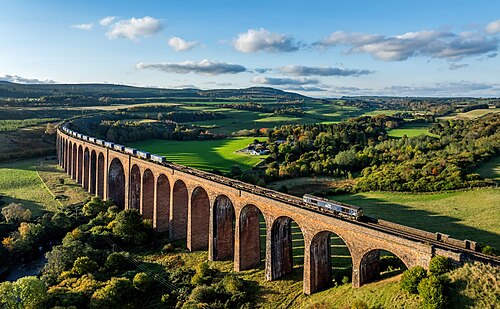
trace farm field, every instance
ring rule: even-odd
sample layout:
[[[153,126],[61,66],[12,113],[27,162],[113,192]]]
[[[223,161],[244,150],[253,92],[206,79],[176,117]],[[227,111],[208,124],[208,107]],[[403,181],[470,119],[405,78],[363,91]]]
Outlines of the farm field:
[[[218,140],[198,141],[178,141],[156,140],[143,141],[129,144],[130,146],[139,149],[165,156],[169,161],[195,168],[206,170],[217,169],[224,172],[229,171],[232,165],[239,165],[244,169],[248,169],[260,162],[266,156],[256,156],[248,154],[236,153],[234,152],[244,148],[254,141],[255,137],[238,137]]]
[[[436,137],[438,136],[435,134],[430,133],[428,130],[430,128],[430,124],[421,123],[417,124],[412,124],[410,123],[396,129],[387,130],[388,136],[395,138],[400,138],[404,136],[405,135],[408,137],[413,137],[421,135],[426,135]]]
[[[497,156],[492,159],[486,162],[485,162],[478,167],[476,168],[476,172],[480,174],[482,177],[486,178],[490,178],[497,181],[500,181],[500,156]]]
[[[81,187],[72,180],[62,170],[55,161],[46,161],[42,159],[33,159],[27,160],[0,164],[0,193],[3,197],[4,206],[12,202],[19,203],[31,210],[33,216],[37,216],[46,211],[53,211],[59,207],[79,203],[83,203],[88,197]],[[64,183],[59,179],[63,179]]]
[[[481,117],[489,113],[498,113],[500,112],[500,108],[491,108],[487,109],[479,109],[473,110],[463,113],[458,113],[454,115],[442,117],[439,119],[449,119],[462,118],[473,119]]]
[[[500,199],[500,189],[489,188],[475,190],[425,194],[417,194],[382,192],[370,192],[341,196],[332,196],[331,199],[363,207],[366,215],[410,226],[432,232],[442,232],[459,239],[469,239],[500,248]]]
[[[10,131],[14,131],[18,129],[33,126],[50,122],[53,122],[59,120],[58,118],[38,118],[34,119],[12,120],[0,120],[0,132]]]

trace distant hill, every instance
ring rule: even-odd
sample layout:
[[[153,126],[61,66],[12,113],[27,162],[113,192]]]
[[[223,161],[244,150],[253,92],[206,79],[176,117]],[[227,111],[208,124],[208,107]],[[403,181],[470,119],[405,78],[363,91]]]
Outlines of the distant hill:
[[[124,98],[157,98],[161,97],[170,98],[201,98],[205,99],[212,98],[254,98],[292,100],[298,100],[307,99],[308,97],[295,93],[287,92],[277,89],[266,87],[254,87],[242,89],[224,89],[202,90],[190,88],[184,89],[174,89],[154,88],[140,87],[112,84],[22,84],[0,81],[0,98],[36,98],[44,96],[84,96],[101,97]]]

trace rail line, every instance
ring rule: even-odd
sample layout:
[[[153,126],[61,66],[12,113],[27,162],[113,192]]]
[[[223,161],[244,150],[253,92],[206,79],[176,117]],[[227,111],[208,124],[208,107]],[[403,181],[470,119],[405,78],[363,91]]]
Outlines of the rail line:
[[[465,254],[470,258],[474,260],[478,260],[500,266],[500,257],[486,254],[466,248],[467,247],[452,244],[441,241],[429,236],[424,236],[424,234],[435,235],[431,233],[407,227],[406,231],[398,227],[397,223],[390,226],[380,224],[377,219],[364,216],[360,222],[347,217],[324,208],[307,203],[300,198],[273,190],[235,180],[222,176],[166,161],[163,157],[155,156],[164,159],[161,163],[150,156],[145,157],[125,151],[125,146],[118,149],[111,142],[109,147],[104,141],[93,138],[93,140],[86,136],[82,139],[82,135],[68,129],[63,125],[62,133],[111,150],[118,152],[160,165],[173,170],[185,173],[234,188],[238,190],[254,194],[268,198],[310,211],[334,217],[341,220],[400,237],[411,240],[431,245],[435,247],[453,251],[460,254]],[[336,201],[337,204],[350,207],[350,205]],[[421,233],[413,233],[407,230],[419,231]]]

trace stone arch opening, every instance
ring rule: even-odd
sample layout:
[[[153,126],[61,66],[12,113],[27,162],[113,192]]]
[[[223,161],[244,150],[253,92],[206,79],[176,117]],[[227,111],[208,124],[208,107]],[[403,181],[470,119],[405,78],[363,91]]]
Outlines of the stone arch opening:
[[[270,239],[271,246],[270,251],[271,259],[270,257],[271,264],[267,274],[268,280],[275,280],[293,272],[295,265],[302,270],[304,258],[304,243],[302,230],[294,220],[289,217],[282,216],[276,219],[272,225]]]
[[[130,209],[134,209],[140,211],[141,186],[141,175],[139,167],[135,164],[134,164],[131,169],[130,176],[130,188],[129,207]]]
[[[96,160],[97,158],[95,150],[92,150],[90,156],[90,169],[89,174],[90,172],[89,187],[89,192],[93,195],[97,194],[96,193],[97,170],[97,162]]]
[[[223,195],[220,195],[215,199],[213,211],[213,241],[212,256],[214,261],[221,260],[229,260],[234,258],[234,249],[235,227],[235,213],[233,204],[227,196]]]
[[[119,159],[116,158],[112,160],[109,168],[108,177],[108,199],[114,202],[117,207],[122,210],[125,208],[125,175],[123,165]]]
[[[67,162],[65,170],[66,170],[67,174],[71,176],[72,168],[71,169],[72,163],[72,143],[70,142],[68,142],[68,149],[67,158]]]
[[[144,170],[142,186],[143,190],[142,195],[142,212],[143,218],[149,220],[153,220],[154,206],[154,189],[155,181],[154,176],[150,169]]]
[[[359,286],[371,282],[381,279],[385,279],[396,275],[402,272],[408,268],[410,264],[391,252],[381,249],[374,249],[365,253],[361,259],[359,266]]]
[[[104,176],[105,170],[105,162],[103,153],[99,153],[98,157],[97,170],[97,195],[102,198],[104,197],[104,193],[105,175]]]
[[[69,149],[68,142],[65,138],[64,140],[64,156],[63,161],[64,159],[63,165],[64,171],[67,172],[68,170],[67,166],[68,164],[68,155]]]
[[[77,178],[77,148],[76,144],[73,144],[72,165],[72,171],[71,175],[73,180],[76,180]]]
[[[207,192],[201,187],[196,187],[193,191],[190,204],[188,226],[188,237],[187,246],[190,251],[205,250],[208,248],[209,236],[210,207],[210,201]]]
[[[170,202],[170,184],[168,179],[163,173],[158,177],[157,181],[156,198],[154,226],[158,232],[162,232],[167,231],[169,224]]]
[[[352,259],[350,251],[348,247],[343,240],[339,236],[332,232],[327,231],[323,231],[316,234],[311,241],[309,252],[310,261],[309,277],[311,293],[330,287],[333,282],[339,283],[352,280]]]
[[[77,157],[78,155],[77,162],[77,182],[80,184],[82,184],[83,176],[83,148],[80,144],[78,147],[78,152]]]
[[[239,270],[245,270],[257,267],[262,263],[265,258],[265,250],[266,228],[265,219],[262,213],[258,207],[252,204],[248,204],[241,209],[239,221],[239,251],[240,249],[239,258]]]
[[[182,180],[177,180],[174,184],[173,189],[172,208],[170,214],[170,238],[173,240],[186,240],[187,232],[188,210],[188,192],[187,188],[185,184]]]
[[[90,164],[89,159],[90,161],[90,156],[89,149],[87,148],[84,149],[83,162],[83,185],[82,183],[83,188],[87,191],[89,190],[89,184]]]

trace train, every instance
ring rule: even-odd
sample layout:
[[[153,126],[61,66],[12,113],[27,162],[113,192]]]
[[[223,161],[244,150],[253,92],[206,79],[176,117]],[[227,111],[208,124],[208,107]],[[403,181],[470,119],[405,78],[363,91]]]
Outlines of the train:
[[[334,214],[349,218],[351,219],[360,220],[361,217],[363,217],[363,211],[361,207],[350,205],[345,204],[319,197],[314,196],[306,193],[303,197],[304,202],[318,206],[334,213]]]

